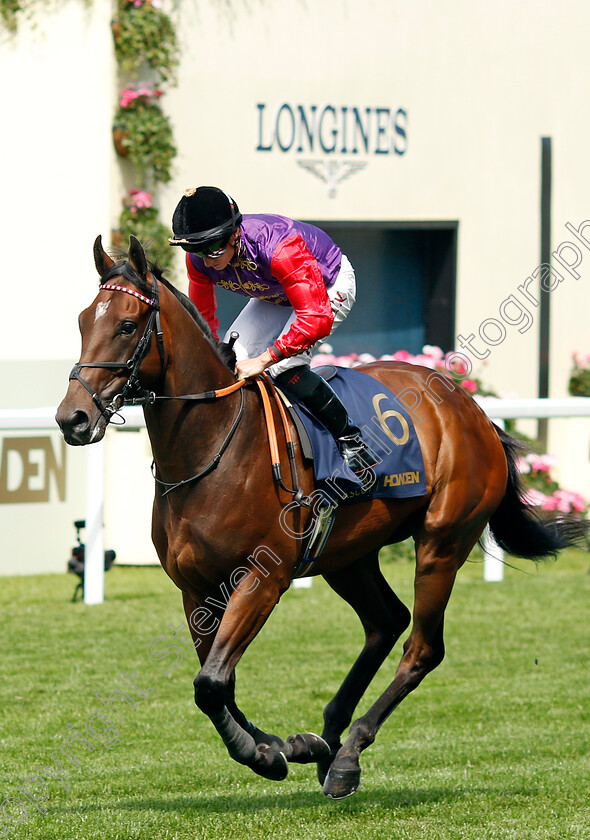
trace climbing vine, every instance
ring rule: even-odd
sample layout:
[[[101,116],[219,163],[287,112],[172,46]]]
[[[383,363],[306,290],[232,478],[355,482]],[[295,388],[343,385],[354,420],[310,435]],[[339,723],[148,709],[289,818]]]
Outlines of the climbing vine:
[[[171,124],[161,105],[166,87],[175,84],[180,52],[173,19],[162,9],[162,0],[115,0],[113,19],[111,25],[120,83],[120,91],[113,118],[113,141],[129,189],[123,199],[117,227],[112,234],[113,244],[125,246],[131,232],[149,246],[150,256],[165,268],[171,266],[172,250],[168,245],[169,228],[160,221],[157,206],[157,185],[170,181],[176,151]],[[16,34],[20,20],[31,19],[36,5],[47,5],[47,0],[0,0],[0,23],[11,34]],[[82,0],[88,6],[93,0]],[[53,0],[56,7],[62,0]]]
[[[170,229],[160,221],[155,201],[158,184],[168,182],[171,177],[171,168],[176,152],[171,124],[160,103],[166,85],[175,84],[179,55],[176,33],[172,20],[161,8],[161,0],[117,0],[112,27],[115,50],[122,86],[113,120],[113,138],[116,150],[122,162],[127,160],[132,169],[132,185],[124,199],[117,230],[113,232],[113,244],[125,244],[132,232],[150,247],[150,256],[163,267],[171,267],[171,250],[168,244]],[[150,81],[138,81],[143,74],[151,76]]]

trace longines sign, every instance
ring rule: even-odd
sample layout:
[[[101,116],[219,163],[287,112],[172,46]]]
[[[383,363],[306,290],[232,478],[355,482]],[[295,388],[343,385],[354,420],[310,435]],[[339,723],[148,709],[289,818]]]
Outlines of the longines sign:
[[[271,109],[266,103],[257,103],[257,152],[268,153],[290,154],[296,157],[298,165],[325,181],[328,195],[334,198],[339,182],[365,168],[371,158],[387,156],[403,156],[407,150],[408,113],[403,107],[393,108],[365,106],[305,105],[283,102]],[[318,158],[304,158],[299,155],[323,155]],[[347,159],[345,155],[354,156]]]

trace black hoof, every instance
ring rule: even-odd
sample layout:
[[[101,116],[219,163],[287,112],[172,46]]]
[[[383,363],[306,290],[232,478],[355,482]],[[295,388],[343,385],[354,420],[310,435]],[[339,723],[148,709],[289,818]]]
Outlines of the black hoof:
[[[332,766],[329,770],[323,785],[323,792],[326,797],[336,800],[345,798],[357,792],[360,787],[361,770],[359,766],[343,769],[339,769]]]
[[[259,744],[256,748],[256,757],[252,763],[248,765],[254,772],[263,777],[275,781],[282,781],[288,776],[288,765],[286,757],[276,744],[267,745],[265,744]]]
[[[323,785],[330,768],[338,753],[342,745],[339,741],[337,744],[332,747],[328,756],[317,762],[317,774],[320,785]]]
[[[291,748],[291,752],[287,754],[288,760],[292,762],[302,764],[313,763],[325,759],[331,755],[330,747],[324,739],[313,733],[291,735],[287,739],[287,743]]]

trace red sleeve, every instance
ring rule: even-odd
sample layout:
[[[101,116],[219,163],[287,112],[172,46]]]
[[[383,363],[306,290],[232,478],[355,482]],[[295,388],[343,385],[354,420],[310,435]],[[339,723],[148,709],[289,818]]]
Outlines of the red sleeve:
[[[213,333],[216,340],[219,341],[218,333],[219,325],[219,321],[216,315],[216,308],[217,308],[214,285],[212,281],[195,267],[190,259],[190,255],[187,252],[186,259],[187,271],[189,279],[189,298],[194,303],[209,325]]]
[[[269,350],[272,357],[278,359],[293,356],[309,348],[319,339],[329,335],[334,319],[324,280],[317,262],[300,236],[293,236],[279,244],[273,255],[271,263],[272,275],[282,284],[286,295],[296,314],[296,319],[287,333],[279,338]]]

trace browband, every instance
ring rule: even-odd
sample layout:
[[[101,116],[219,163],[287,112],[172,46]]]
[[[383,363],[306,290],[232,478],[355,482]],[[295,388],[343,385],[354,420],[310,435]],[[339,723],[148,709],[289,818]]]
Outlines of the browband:
[[[132,289],[114,284],[104,284],[99,288],[106,290],[119,291],[127,293],[137,298],[153,308],[159,308],[155,298],[151,299]]]

